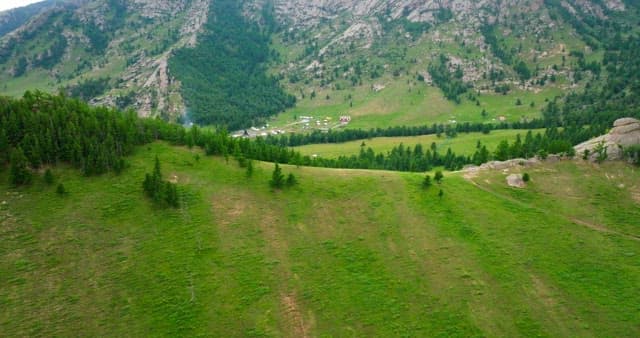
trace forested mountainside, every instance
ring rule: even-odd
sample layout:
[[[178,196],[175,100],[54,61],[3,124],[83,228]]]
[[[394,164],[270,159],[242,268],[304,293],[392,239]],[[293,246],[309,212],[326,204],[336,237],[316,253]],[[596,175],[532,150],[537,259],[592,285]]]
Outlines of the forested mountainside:
[[[134,109],[142,116],[160,116],[173,121],[183,116],[198,123],[225,125],[233,130],[264,123],[272,116],[297,104],[314,107],[335,106],[345,110],[387,87],[401,87],[419,92],[438,87],[437,95],[456,105],[474,104],[488,110],[494,107],[481,105],[481,95],[537,95],[551,102],[554,96],[569,96],[567,105],[558,100],[554,106],[540,105],[528,108],[532,116],[541,115],[542,110],[567,109],[580,116],[611,111],[608,122],[623,109],[625,113],[635,114],[638,73],[636,53],[639,27],[638,3],[634,1],[533,0],[481,1],[359,1],[337,0],[314,2],[294,0],[209,1],[203,0],[159,1],[88,0],[68,2],[22,15],[24,24],[0,39],[0,77],[2,94],[18,96],[27,89],[65,90],[68,94],[94,103]],[[561,113],[563,122],[572,113]],[[3,12],[1,18],[17,11]]]
[[[197,35],[207,18],[209,0],[150,1],[146,0],[127,1],[123,0],[87,1],[71,1],[66,6],[56,6],[32,17],[23,25],[2,38],[0,53],[0,78],[2,82],[2,93],[10,95],[21,95],[26,89],[40,89],[54,92],[61,88],[69,94],[96,104],[133,108],[142,116],[162,116],[173,119],[184,111],[184,106],[180,93],[180,85],[169,73],[167,64],[172,50],[188,45],[196,45]]]

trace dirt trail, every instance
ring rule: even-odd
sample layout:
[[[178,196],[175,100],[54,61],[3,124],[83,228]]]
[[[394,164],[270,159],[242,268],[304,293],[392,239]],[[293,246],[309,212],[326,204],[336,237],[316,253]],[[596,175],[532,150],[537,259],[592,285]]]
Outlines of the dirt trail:
[[[288,244],[278,230],[276,226],[279,222],[273,212],[273,207],[267,211],[263,210],[263,217],[259,224],[261,230],[266,241],[269,245],[272,256],[276,258],[280,263],[276,269],[276,273],[280,280],[279,287],[281,294],[281,300],[285,327],[284,325],[283,329],[288,330],[288,336],[295,338],[304,338],[308,337],[308,324],[305,323],[304,316],[296,296],[291,290],[292,288],[289,284],[294,277],[290,269],[290,265],[288,257]]]
[[[288,337],[303,338],[307,337],[312,326],[313,318],[309,322],[305,321],[304,313],[291,283],[294,278],[289,260],[289,245],[284,235],[279,231],[279,226],[282,222],[277,203],[256,201],[258,197],[248,191],[228,190],[220,192],[214,196],[212,206],[215,214],[222,215],[219,221],[221,226],[229,226],[235,220],[247,217],[254,220],[260,230],[266,244],[267,256],[275,259],[280,263],[274,268],[273,273],[278,279],[277,289],[280,295],[280,310],[283,318],[280,326],[284,335]],[[250,209],[250,205],[261,205],[259,209]]]
[[[602,225],[591,223],[581,220],[572,217],[571,221],[576,224],[582,225],[593,230],[601,232],[606,233],[612,234],[624,237],[631,240],[640,241],[640,237],[612,230]]]
[[[308,336],[306,328],[302,314],[299,309],[298,304],[294,295],[291,294],[282,296],[282,302],[285,309],[286,318],[288,321],[289,326],[292,330],[292,337],[299,337],[306,338],[310,336]]]
[[[610,229],[603,225],[595,224],[575,218],[571,218],[554,212],[554,216],[560,217],[569,222],[589,228],[589,229],[603,233],[615,235],[636,241],[640,241],[640,237],[624,233]],[[532,205],[502,194],[496,192],[475,182],[472,178],[465,176],[463,177],[477,188],[486,192],[496,197],[519,205],[523,207],[535,210],[546,215],[552,214],[547,210],[536,207]]]

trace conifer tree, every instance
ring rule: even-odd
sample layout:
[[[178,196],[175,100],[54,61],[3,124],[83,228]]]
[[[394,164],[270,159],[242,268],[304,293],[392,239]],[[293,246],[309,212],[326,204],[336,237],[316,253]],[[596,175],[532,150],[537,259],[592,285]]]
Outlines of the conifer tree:
[[[423,181],[423,188],[427,189],[427,188],[431,187],[432,183],[430,175],[426,175]]]
[[[434,178],[437,183],[439,184],[441,183],[444,176],[442,172],[442,171],[437,170],[439,171],[436,171]]]
[[[63,184],[61,183],[59,183],[56,189],[56,193],[61,196],[65,195],[67,192]]]
[[[288,177],[287,175],[286,185],[289,187],[291,187],[297,184],[297,180],[293,174],[291,173],[289,173]]]
[[[54,183],[54,179],[55,180],[52,172],[51,169],[46,169],[45,173],[43,177],[44,180],[46,184],[50,185]]]
[[[254,169],[253,166],[253,161],[248,159],[246,169],[246,174],[247,178],[248,178],[252,177]]]
[[[277,162],[275,166],[274,170],[272,174],[272,178],[269,183],[272,188],[277,189],[282,188],[284,184],[285,179],[281,169]]]
[[[10,162],[11,162],[9,177],[10,184],[17,186],[31,183],[32,174],[27,167],[27,160],[21,148],[18,147],[12,151]]]

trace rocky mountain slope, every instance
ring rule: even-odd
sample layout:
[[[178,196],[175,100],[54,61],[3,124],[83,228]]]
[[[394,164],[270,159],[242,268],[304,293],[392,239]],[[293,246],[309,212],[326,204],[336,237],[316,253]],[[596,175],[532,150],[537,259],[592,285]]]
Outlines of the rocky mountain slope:
[[[9,94],[20,95],[23,90],[36,88],[54,91],[60,87],[68,87],[69,91],[94,103],[135,108],[142,116],[157,115],[175,116],[182,113],[184,107],[180,94],[180,84],[172,80],[168,72],[167,61],[173,49],[196,44],[197,34],[206,20],[209,0],[153,1],[149,0],[121,1],[69,1],[33,16],[22,26],[8,34],[0,40],[0,78],[5,85],[0,90]]]
[[[298,100],[311,99],[319,93],[327,97],[341,97],[350,102],[366,88],[375,93],[393,84],[405,84],[410,89],[422,83],[439,88],[446,99],[458,103],[466,101],[479,104],[478,95],[526,91],[534,95],[550,88],[559,92],[577,91],[589,84],[600,84],[607,73],[601,62],[616,31],[621,38],[638,31],[638,2],[626,0],[600,1],[574,0],[469,0],[428,1],[406,0],[382,1],[325,0],[321,1],[286,0],[247,0],[242,3],[245,17],[258,23],[271,38],[274,51],[268,69]],[[94,103],[135,108],[141,115],[174,118],[186,112],[182,87],[171,73],[167,63],[175,49],[197,45],[198,33],[204,33],[204,22],[224,13],[209,13],[210,0],[151,1],[147,0],[69,0],[73,7],[56,7],[32,17],[22,26],[0,39],[0,93],[19,96],[25,89],[38,88],[52,91],[62,87]]]
[[[63,3],[63,1],[47,0],[11,10],[3,11],[0,12],[0,37],[1,37],[25,24],[29,19],[43,12],[51,9]]]
[[[638,5],[628,1],[545,1],[541,0],[473,1],[454,0],[450,1],[359,1],[333,0],[312,2],[289,0],[275,0],[274,9],[285,30],[281,38],[287,51],[299,49],[297,53],[289,53],[287,61],[280,68],[281,73],[296,82],[297,78],[324,78],[328,72],[330,80],[352,77],[354,72],[367,73],[370,78],[382,77],[385,73],[391,73],[396,77],[403,73],[419,73],[419,78],[429,82],[434,74],[426,69],[442,54],[447,55],[446,66],[453,72],[460,69],[462,82],[474,84],[477,89],[493,89],[499,84],[537,91],[551,80],[562,82],[564,89],[569,89],[596,71],[584,66],[597,59],[597,51],[603,44],[582,26],[602,21],[632,27],[638,24],[626,14],[635,12]],[[358,74],[353,82],[359,83],[362,76]],[[325,85],[327,81],[320,81],[320,85]]]

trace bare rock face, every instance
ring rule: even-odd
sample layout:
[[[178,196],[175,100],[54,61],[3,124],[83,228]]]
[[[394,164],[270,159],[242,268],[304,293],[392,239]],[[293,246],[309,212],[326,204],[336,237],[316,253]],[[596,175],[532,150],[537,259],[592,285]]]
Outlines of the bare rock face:
[[[640,120],[632,118],[622,118],[614,121],[614,127],[609,133],[593,139],[589,140],[574,147],[577,155],[581,156],[588,150],[589,160],[594,161],[598,158],[598,148],[606,148],[607,156],[607,160],[619,160],[623,158],[624,150],[627,147],[640,144]]]
[[[520,188],[524,188],[526,184],[525,183],[523,179],[523,175],[519,174],[512,174],[508,176],[507,176],[506,180],[508,185],[511,187]]]

